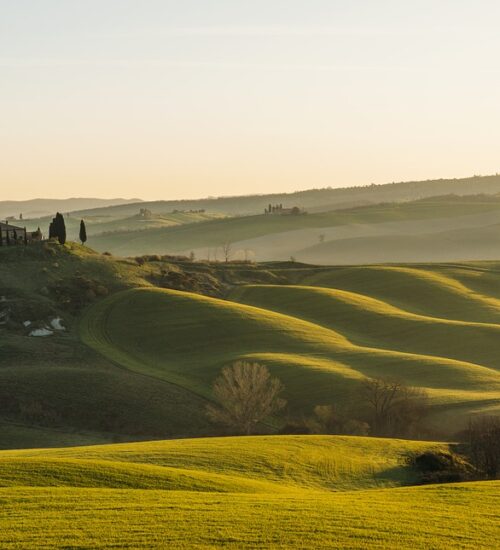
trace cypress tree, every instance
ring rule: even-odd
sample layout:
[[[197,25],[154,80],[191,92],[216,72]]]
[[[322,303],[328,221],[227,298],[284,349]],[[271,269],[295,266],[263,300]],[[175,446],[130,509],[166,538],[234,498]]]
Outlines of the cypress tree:
[[[56,221],[54,217],[53,219],[49,226],[49,239],[52,239],[56,237]]]
[[[0,227],[0,246],[3,246],[3,238],[1,225]]]
[[[66,241],[66,230],[65,223],[63,215],[58,212],[56,215],[55,222],[55,235],[58,239],[59,243],[62,245],[64,245]]]
[[[86,228],[84,220],[82,218],[80,225],[79,238],[82,244],[83,246],[87,240]]]

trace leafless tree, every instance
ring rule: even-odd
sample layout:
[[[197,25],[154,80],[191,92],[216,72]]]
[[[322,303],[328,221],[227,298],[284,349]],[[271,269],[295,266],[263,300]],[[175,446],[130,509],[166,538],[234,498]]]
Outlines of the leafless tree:
[[[402,381],[377,378],[367,380],[362,387],[362,399],[368,409],[371,434],[379,436],[400,436],[412,434],[418,429],[421,422],[428,412],[428,401],[427,394],[422,389],[406,386]]]
[[[215,380],[213,387],[213,393],[219,405],[208,405],[207,414],[212,421],[223,424],[246,434],[253,433],[258,423],[264,420],[284,407],[287,402],[279,397],[283,387],[280,381],[276,378],[272,378],[267,368],[257,363],[239,361],[223,369],[220,376]]]
[[[478,470],[484,473],[488,478],[495,479],[500,473],[500,416],[485,416],[475,418],[470,420],[468,432],[470,460]]]
[[[228,263],[232,255],[232,243],[228,241],[221,246],[224,257],[226,263]]]

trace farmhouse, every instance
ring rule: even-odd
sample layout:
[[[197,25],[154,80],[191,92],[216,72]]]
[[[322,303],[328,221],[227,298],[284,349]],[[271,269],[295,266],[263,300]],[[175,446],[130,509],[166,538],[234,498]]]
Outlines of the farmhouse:
[[[33,242],[42,240],[43,237],[40,228],[33,232],[27,231],[25,227],[18,227],[7,222],[0,222],[0,246],[25,245]]]
[[[275,205],[269,204],[268,208],[265,209],[265,214],[280,215],[294,215],[305,214],[305,211],[296,206],[289,208],[283,208],[283,204],[277,204]]]

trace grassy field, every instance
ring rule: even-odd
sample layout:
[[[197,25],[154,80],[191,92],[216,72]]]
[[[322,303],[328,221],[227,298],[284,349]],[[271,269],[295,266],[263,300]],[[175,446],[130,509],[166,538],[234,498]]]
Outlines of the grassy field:
[[[471,413],[500,411],[500,375],[497,358],[500,324],[500,265],[495,262],[345,267],[317,267],[290,262],[263,264],[205,264],[165,259],[141,262],[100,255],[74,244],[0,250],[0,310],[9,319],[0,326],[0,449],[0,504],[0,548],[240,548],[244,547],[426,549],[493,548],[499,537],[499,481],[422,486],[408,459],[409,454],[449,448],[443,443],[340,436],[278,436],[163,439],[214,434],[216,428],[208,423],[204,408],[212,397],[210,386],[222,367],[238,359],[255,360],[267,365],[284,383],[290,413],[310,412],[315,405],[348,402],[367,376],[392,376],[427,390],[431,398],[433,422],[449,436],[464,425]],[[61,316],[67,329],[46,338],[32,338],[22,321],[29,319],[38,327],[55,316]],[[264,427],[271,433],[285,421],[276,418]],[[165,288],[173,282],[184,289]]]
[[[407,454],[442,447],[438,444],[364,438],[325,436],[277,436],[167,441],[47,450],[0,452],[0,543],[3,548],[110,548],[165,547],[188,548],[278,546],[304,548],[491,548],[498,535],[498,482],[487,482],[419,487],[406,487],[417,481],[417,476],[406,463]]]
[[[346,401],[362,379],[377,376],[398,377],[415,386],[425,388],[432,397],[434,405],[455,410],[454,422],[448,429],[459,429],[471,411],[498,405],[500,398],[500,373],[497,368],[496,353],[500,326],[493,323],[476,323],[427,317],[406,312],[388,304],[352,293],[307,287],[257,285],[237,288],[231,295],[231,301],[164,289],[138,289],[116,294],[89,310],[81,326],[84,341],[109,359],[135,371],[183,386],[197,394],[210,398],[210,386],[222,366],[238,359],[254,360],[266,364],[284,383],[291,410],[311,411],[313,405]]]
[[[497,360],[500,310],[499,264],[494,262],[346,267],[315,267],[295,263],[241,264],[174,262],[167,259],[143,263],[96,254],[86,248],[72,244],[65,247],[2,249],[0,267],[0,312],[8,311],[10,322],[0,326],[0,448],[29,447],[202,435],[222,433],[207,421],[205,410],[213,382],[223,366],[243,358],[263,363],[283,381],[288,407],[282,419],[274,419],[266,429],[278,429],[288,415],[309,415],[315,405],[351,402],[365,377],[388,376],[425,389],[431,398],[431,425],[448,438],[465,425],[471,413],[497,413],[500,407],[500,374]],[[23,323],[28,318],[34,326],[47,325],[53,316],[60,316],[68,330],[43,338],[32,338]],[[207,282],[218,297],[203,295]],[[183,291],[164,288],[179,280]],[[90,297],[81,290],[81,284],[92,290]]]

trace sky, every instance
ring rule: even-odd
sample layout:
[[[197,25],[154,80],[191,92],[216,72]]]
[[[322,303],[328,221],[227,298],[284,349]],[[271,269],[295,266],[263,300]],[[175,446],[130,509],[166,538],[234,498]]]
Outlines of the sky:
[[[166,199],[292,191],[317,187],[332,187],[500,173],[500,3],[496,0],[362,0],[0,0],[0,200],[82,196]]]

